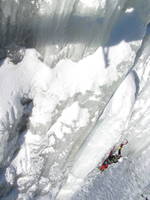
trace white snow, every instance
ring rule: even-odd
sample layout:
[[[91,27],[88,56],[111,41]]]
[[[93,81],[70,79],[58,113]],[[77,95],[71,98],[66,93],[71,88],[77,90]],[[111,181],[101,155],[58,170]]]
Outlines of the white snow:
[[[64,135],[64,133],[69,134],[69,133],[71,134],[73,129],[77,129],[77,128],[86,126],[89,121],[89,116],[88,109],[85,109],[80,107],[78,102],[74,102],[71,106],[66,107],[59,118],[58,119],[56,123],[51,127],[49,134],[54,133],[55,133],[56,137],[60,139],[62,139]]]
[[[99,87],[102,86],[107,85],[111,86],[111,83],[118,80],[120,73],[118,76],[117,66],[126,58],[132,59],[134,54],[128,44],[123,42],[109,49],[110,61],[109,67],[105,66],[103,51],[101,47],[92,55],[89,56],[76,63],[67,59],[59,62],[53,70],[39,60],[39,55],[36,51],[31,49],[27,50],[23,61],[17,65],[12,64],[7,58],[1,69],[8,70],[7,75],[11,69],[15,74],[12,78],[16,77],[17,83],[14,82],[14,88],[10,85],[10,94],[14,89],[15,93],[18,89],[17,97],[20,97],[24,91],[20,94],[23,87],[29,97],[33,99],[33,105],[32,114],[30,118],[29,129],[26,133],[20,150],[13,162],[16,169],[17,174],[24,174],[24,176],[30,175],[39,174],[41,169],[44,164],[44,159],[38,156],[43,155],[47,155],[50,153],[56,153],[54,148],[56,138],[63,140],[65,134],[73,134],[82,128],[87,126],[90,121],[90,114],[88,108],[81,106],[77,100],[61,109],[60,111],[57,107],[61,102],[73,97],[76,94],[81,93],[83,96],[88,91],[93,91],[95,95],[97,94],[101,94]],[[92,156],[87,165],[87,169],[84,169],[84,158],[82,161],[82,152],[81,154],[81,158],[77,156],[75,163],[79,162],[79,168],[73,167],[71,174],[69,176],[69,182],[70,180],[70,176],[73,176],[74,186],[76,189],[69,191],[69,195],[82,185],[81,183],[89,172],[91,171],[110,149],[119,139],[120,135],[115,136],[116,129],[120,129],[121,133],[122,122],[115,124],[119,117],[115,111],[118,107],[118,110],[123,109],[125,103],[130,108],[131,105],[130,98],[126,100],[124,93],[127,88],[126,84],[123,84],[120,96],[116,97],[119,103],[114,102],[109,104],[109,111],[106,116],[106,120],[108,123],[103,122],[101,125],[102,132],[99,139],[99,135],[87,145],[87,151],[85,147],[85,152],[88,156]],[[124,83],[128,82],[129,86],[129,93],[134,93],[131,88],[134,86],[132,75],[130,75]],[[108,126],[112,126],[112,132],[114,132],[114,139],[108,138],[112,135],[105,135]],[[56,122],[52,123],[52,117],[59,113]],[[127,50],[125,54],[119,54],[122,48]],[[9,95],[7,95],[8,99],[4,98],[6,103],[11,99]],[[98,134],[100,128],[96,127],[94,132]],[[98,150],[100,148],[104,150],[98,156]],[[96,150],[89,148],[94,145],[92,144],[95,143]],[[96,142],[100,140],[104,141],[102,145]],[[105,142],[109,142],[108,149],[106,149]],[[19,187],[20,192],[23,186],[22,182]],[[126,115],[130,114],[128,108],[126,111]],[[96,97],[92,98],[88,97],[92,101]],[[12,104],[17,103],[15,99]],[[115,104],[116,109],[114,111],[113,108]],[[73,184],[69,183],[69,188]],[[61,193],[66,190],[64,189],[60,193],[61,196]],[[23,75],[25,77],[22,82]],[[119,102],[123,100],[123,104]],[[112,53],[117,54],[117,57]],[[33,161],[38,159],[38,162]],[[78,175],[78,168],[80,172]],[[112,118],[116,115],[115,119]],[[20,183],[18,179],[18,184]],[[85,145],[84,143],[83,150]],[[10,77],[6,75],[10,79]]]
[[[130,73],[123,82],[118,89],[104,112],[103,122],[101,120],[97,123],[95,128],[82,147],[79,151],[74,162],[73,166],[69,175],[66,183],[63,187],[58,195],[57,199],[64,200],[70,199],[73,194],[80,188],[84,181],[84,178],[97,166],[99,162],[102,162],[102,160],[107,153],[111,151],[111,150],[119,141],[123,135],[123,131],[129,119],[135,99],[136,88],[134,74]],[[109,130],[108,127],[112,127]]]
[[[132,13],[134,10],[134,8],[129,8],[124,12],[127,13]]]
[[[88,0],[90,1],[83,0],[79,0],[79,3],[83,4],[84,8],[85,6],[87,11],[88,8],[93,8],[91,7],[95,8],[93,9],[98,8],[99,4],[99,1],[97,0]]]
[[[134,196],[141,193],[150,184],[149,161],[150,128],[149,77],[149,34],[142,39],[145,30],[145,26],[149,21],[149,0],[137,1],[131,1],[128,6],[128,0],[78,0],[52,0],[36,1],[38,9],[32,19],[32,11],[30,16],[18,15],[27,9],[29,14],[30,8],[35,5],[35,1],[28,2],[3,0],[0,9],[2,8],[2,18],[0,23],[2,40],[9,40],[10,35],[2,33],[13,32],[12,27],[9,32],[5,24],[10,21],[10,25],[14,25],[17,18],[22,23],[16,36],[21,35],[30,28],[26,22],[30,19],[33,26],[37,49],[43,54],[44,62],[40,60],[40,55],[35,49],[26,49],[24,59],[19,63],[15,65],[7,58],[1,63],[0,74],[0,120],[4,123],[0,123],[0,167],[6,164],[6,174],[4,170],[4,180],[0,178],[0,187],[8,189],[17,184],[18,195],[17,200],[22,199],[26,200],[31,199],[38,193],[37,200],[44,199],[50,200],[49,191],[53,199],[64,200],[70,200],[85,182],[88,175],[100,163],[106,158],[113,147],[119,145],[126,136],[129,141],[128,147],[122,153],[129,158],[124,159],[101,176],[99,176],[101,181],[97,183],[98,189],[92,191],[93,193],[97,192],[99,196],[92,197],[83,191],[80,199],[94,199],[108,200],[113,199],[117,200],[138,199]],[[33,107],[27,128],[25,132],[18,133],[15,128],[22,116],[24,108],[19,101],[24,95],[33,100]],[[121,18],[122,30],[117,29],[117,38],[113,38],[112,43],[106,45],[112,29],[123,11],[125,15]],[[130,71],[129,75],[123,79],[134,62],[135,56],[137,56],[134,68],[134,73]],[[128,28],[133,26],[133,33],[128,35]],[[16,199],[10,194],[9,199]],[[136,52],[141,44],[140,52]],[[130,23],[134,19],[136,23]],[[103,115],[97,118],[103,111]],[[125,183],[125,189],[121,186]],[[138,91],[138,81],[139,83],[139,94]],[[109,97],[115,92],[112,98]],[[136,25],[138,26],[135,32]]]

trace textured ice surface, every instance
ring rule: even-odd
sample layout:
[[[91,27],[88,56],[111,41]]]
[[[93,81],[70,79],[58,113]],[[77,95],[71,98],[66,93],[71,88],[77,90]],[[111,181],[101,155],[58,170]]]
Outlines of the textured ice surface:
[[[70,0],[35,0],[11,0],[0,0],[0,59],[0,110],[0,200],[49,200],[54,199],[65,200],[69,199],[118,200],[127,200],[148,199],[149,191],[149,146],[150,142],[149,133],[149,60],[149,44],[150,38],[149,34],[150,8],[149,0],[111,0],[72,1]],[[123,151],[125,158],[122,162],[112,166],[109,170],[100,175],[95,167],[105,159],[113,147],[118,145],[124,138],[128,138],[129,143]]]

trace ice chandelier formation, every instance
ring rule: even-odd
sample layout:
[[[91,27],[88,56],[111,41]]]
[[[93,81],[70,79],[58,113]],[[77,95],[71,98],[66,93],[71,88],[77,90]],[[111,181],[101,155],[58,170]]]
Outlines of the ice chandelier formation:
[[[0,7],[0,88],[0,172],[0,199],[5,200],[14,199],[35,200],[56,199],[60,200],[79,199],[112,199],[119,200],[148,198],[148,190],[150,182],[149,175],[149,147],[150,142],[149,111],[149,77],[150,73],[149,66],[149,40],[150,4],[149,0],[93,0],[89,1],[83,0],[0,0]],[[106,175],[98,177],[92,171],[108,154],[114,145],[118,145],[124,137],[128,138],[130,144],[123,154],[129,158],[109,171]],[[88,191],[82,190],[76,194],[87,179],[93,182],[94,187],[89,185]],[[124,182],[117,179],[124,176]],[[93,178],[87,176],[92,172]],[[105,189],[105,185],[109,186],[109,190]],[[121,185],[125,185],[126,191]]]
[[[83,56],[92,52],[101,45],[105,45],[107,43],[112,27],[120,17],[121,14],[125,12],[126,8],[134,6],[138,9],[142,6],[145,8],[142,15],[145,24],[148,22],[149,12],[146,0],[142,3],[138,2],[135,6],[135,1],[122,0],[124,1],[116,0],[112,1],[112,2],[104,0],[101,1],[97,0],[92,0],[87,3],[83,0],[77,1],[75,0],[71,1],[65,0],[61,1],[45,0],[24,0],[17,0],[7,1],[1,0],[0,5],[0,15],[1,19],[0,28],[1,29],[0,36],[1,51],[7,48],[14,43],[27,48],[35,47],[44,55],[44,59],[51,64],[52,64],[49,59],[55,55],[58,60],[58,53],[62,54],[61,58],[71,57],[72,59],[77,60],[81,59]]]

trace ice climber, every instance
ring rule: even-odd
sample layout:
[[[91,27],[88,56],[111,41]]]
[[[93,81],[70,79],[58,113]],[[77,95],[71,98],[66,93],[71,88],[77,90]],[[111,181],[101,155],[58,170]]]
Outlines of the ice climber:
[[[97,168],[101,171],[103,171],[109,167],[109,165],[114,164],[112,163],[117,163],[122,156],[121,153],[121,151],[124,145],[125,145],[129,142],[125,141],[127,142],[120,144],[119,148],[118,149],[118,153],[117,154],[113,154],[113,150],[111,151],[108,157],[103,163],[102,165]]]

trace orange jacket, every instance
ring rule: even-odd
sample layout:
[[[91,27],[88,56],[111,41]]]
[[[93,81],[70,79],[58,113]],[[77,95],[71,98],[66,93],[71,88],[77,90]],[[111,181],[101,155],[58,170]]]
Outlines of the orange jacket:
[[[99,170],[103,171],[108,168],[109,165],[107,164],[103,164],[103,165],[98,167]]]

